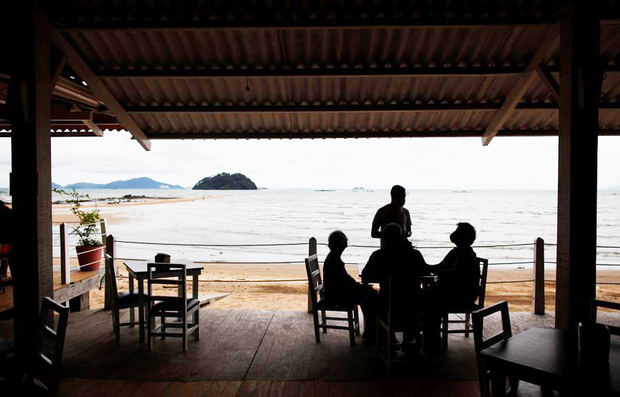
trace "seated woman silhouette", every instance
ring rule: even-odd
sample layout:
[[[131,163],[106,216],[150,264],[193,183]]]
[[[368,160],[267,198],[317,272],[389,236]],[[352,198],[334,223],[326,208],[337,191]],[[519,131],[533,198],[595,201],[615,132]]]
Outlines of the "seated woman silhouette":
[[[476,255],[471,246],[476,238],[476,232],[474,227],[468,223],[458,223],[456,229],[450,236],[450,240],[456,245],[439,264],[432,266],[428,266],[431,273],[438,275],[438,281],[435,292],[436,302],[439,306],[446,308],[466,308],[472,305],[478,296],[478,288],[479,284],[480,270]]]
[[[370,286],[360,284],[347,273],[344,263],[341,258],[342,253],[347,247],[348,240],[345,234],[341,231],[337,230],[330,234],[328,240],[328,246],[330,251],[325,260],[323,268],[324,298],[329,302],[347,304],[360,304],[364,317],[364,331],[363,338],[368,341],[374,340],[375,320],[375,314],[374,309],[378,295],[376,291]]]

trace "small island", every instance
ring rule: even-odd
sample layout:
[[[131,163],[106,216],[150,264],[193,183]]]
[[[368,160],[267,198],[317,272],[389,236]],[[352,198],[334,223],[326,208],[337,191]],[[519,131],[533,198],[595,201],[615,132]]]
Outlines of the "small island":
[[[256,184],[244,175],[240,173],[231,174],[227,173],[221,173],[217,175],[201,179],[193,188],[193,190],[256,190],[257,188]]]

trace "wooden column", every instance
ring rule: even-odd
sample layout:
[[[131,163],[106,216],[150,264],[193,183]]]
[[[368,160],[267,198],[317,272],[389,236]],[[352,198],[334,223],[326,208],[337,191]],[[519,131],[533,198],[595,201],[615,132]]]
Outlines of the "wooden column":
[[[13,258],[15,274],[14,303],[16,309],[15,328],[15,343],[20,362],[25,366],[34,356],[39,320],[39,307],[43,297],[52,295],[52,251],[50,105],[51,86],[49,26],[43,18],[34,12],[33,2],[25,0],[11,3],[12,36],[9,41],[11,48],[11,73],[8,102],[12,129],[11,138],[12,160],[11,191],[15,221]]]
[[[601,86],[600,51],[600,22],[597,10],[597,2],[577,0],[570,0],[560,13],[560,78],[558,211],[556,309],[556,328],[575,331],[577,322],[587,319],[589,303],[595,297],[596,263],[597,156],[598,130],[598,107]]]

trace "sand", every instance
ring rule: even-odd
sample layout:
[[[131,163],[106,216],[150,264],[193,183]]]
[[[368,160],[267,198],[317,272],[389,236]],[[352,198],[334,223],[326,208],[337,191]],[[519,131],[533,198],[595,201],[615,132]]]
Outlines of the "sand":
[[[199,293],[214,292],[229,292],[233,294],[211,304],[211,307],[224,308],[237,308],[279,311],[304,311],[307,307],[307,281],[303,264],[289,265],[276,264],[272,265],[205,263],[205,269],[200,278]],[[509,301],[510,309],[514,311],[530,311],[532,303],[532,282],[505,282],[513,280],[527,280],[532,278],[531,269],[495,269],[491,268],[488,275],[487,304],[505,300]],[[596,296],[601,299],[620,302],[620,285],[599,285]],[[546,278],[546,310],[551,313],[554,309],[555,299],[554,271],[547,271]],[[620,271],[601,271],[598,275],[598,281],[620,283]],[[103,306],[103,290],[93,290],[91,294],[91,308],[98,308]],[[118,285],[120,290],[127,290],[127,272],[119,260]],[[352,276],[356,277],[357,268],[350,265],[347,269]]]

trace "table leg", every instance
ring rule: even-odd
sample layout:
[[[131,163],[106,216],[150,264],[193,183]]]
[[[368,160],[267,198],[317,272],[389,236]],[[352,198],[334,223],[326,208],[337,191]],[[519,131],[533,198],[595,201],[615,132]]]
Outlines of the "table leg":
[[[198,275],[193,275],[192,284],[192,297],[196,299],[200,299],[198,297]],[[198,308],[199,309],[194,312],[193,318],[194,322],[193,320],[194,325],[199,323],[199,313],[200,309]],[[199,340],[199,331],[198,329],[195,333],[195,340]]]
[[[130,273],[128,276],[128,282],[129,292],[131,295],[134,291],[134,278]],[[130,327],[132,328],[134,327],[135,319],[135,314],[134,309],[133,307],[129,309],[130,321]]]
[[[493,397],[500,396],[506,396],[506,375],[495,369],[491,373],[491,383],[492,395]]]
[[[144,328],[145,323],[144,314],[144,293],[143,280],[138,278],[138,303],[139,303],[138,307],[139,329],[139,338],[140,342],[144,342],[145,326]]]

